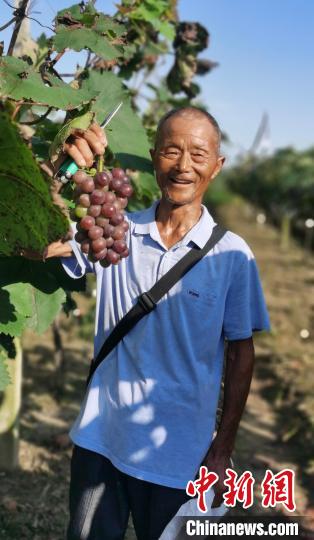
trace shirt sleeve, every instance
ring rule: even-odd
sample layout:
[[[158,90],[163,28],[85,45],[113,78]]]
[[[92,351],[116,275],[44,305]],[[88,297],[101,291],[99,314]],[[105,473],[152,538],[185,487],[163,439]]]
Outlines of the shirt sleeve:
[[[270,323],[257,267],[255,259],[246,256],[239,269],[235,274],[230,285],[227,295],[226,300],[223,328],[225,339],[232,340],[245,339],[251,337],[254,331],[270,331]]]
[[[72,248],[73,256],[69,257],[61,257],[61,263],[64,269],[69,276],[75,279],[81,278],[83,276],[87,273],[95,273],[95,268],[94,264],[90,262],[85,254],[81,251],[79,243],[74,239],[69,241]],[[71,227],[74,235],[76,232],[76,224],[72,223]]]

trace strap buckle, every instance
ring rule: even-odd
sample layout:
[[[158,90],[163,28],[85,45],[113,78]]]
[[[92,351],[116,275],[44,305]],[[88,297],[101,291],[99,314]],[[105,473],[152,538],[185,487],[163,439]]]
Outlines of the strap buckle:
[[[152,298],[147,292],[143,292],[138,298],[138,302],[140,305],[146,312],[147,313],[151,312],[156,306],[156,303]]]

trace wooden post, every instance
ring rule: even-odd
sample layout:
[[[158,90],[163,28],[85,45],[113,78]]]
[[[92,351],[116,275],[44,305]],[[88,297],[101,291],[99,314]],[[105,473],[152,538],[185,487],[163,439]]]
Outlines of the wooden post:
[[[15,338],[16,358],[8,360],[8,369],[11,381],[0,396],[0,470],[10,470],[18,466],[19,462],[19,416],[21,404],[22,372],[22,351],[20,339]]]

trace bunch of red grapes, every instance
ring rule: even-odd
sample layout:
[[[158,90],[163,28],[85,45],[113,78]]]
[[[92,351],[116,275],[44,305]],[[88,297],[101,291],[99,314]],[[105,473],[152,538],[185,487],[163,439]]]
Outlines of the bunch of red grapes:
[[[93,178],[81,169],[72,176],[76,186],[74,193],[76,205],[74,212],[74,219],[78,222],[75,240],[81,244],[81,250],[88,255],[89,260],[93,262],[99,261],[102,266],[107,267],[111,264],[118,264],[121,259],[127,257],[129,253],[125,239],[129,227],[124,216],[124,211],[133,192],[130,180],[122,168],[114,168],[110,171],[97,172]]]

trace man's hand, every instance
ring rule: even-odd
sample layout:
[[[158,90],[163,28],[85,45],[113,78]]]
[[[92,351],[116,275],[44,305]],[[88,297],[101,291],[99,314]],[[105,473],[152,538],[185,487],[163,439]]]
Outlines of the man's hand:
[[[63,151],[69,155],[76,163],[80,167],[91,167],[93,163],[95,155],[102,155],[104,152],[107,145],[107,141],[105,133],[97,123],[93,123],[87,131],[77,130],[68,138],[63,147]]]
[[[87,131],[77,130],[64,142],[62,154],[53,165],[49,160],[41,164],[41,169],[51,177],[56,174],[68,154],[79,167],[91,167],[93,163],[95,155],[101,155],[104,153],[107,146],[107,139],[105,134],[101,127],[97,123],[93,123]]]
[[[226,469],[231,467],[230,455],[220,453],[216,451],[213,443],[205,457],[201,465],[203,465],[207,467],[208,472],[215,472],[218,476],[218,481],[214,484],[213,488],[215,495],[212,504],[212,508],[217,508],[222,504],[223,500],[223,493],[226,492],[227,488],[224,484],[224,480],[226,479]]]

